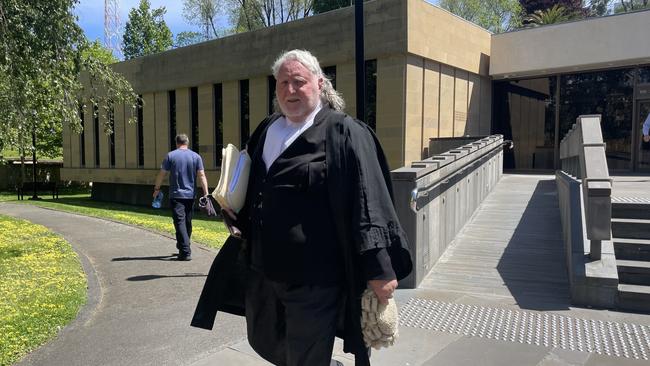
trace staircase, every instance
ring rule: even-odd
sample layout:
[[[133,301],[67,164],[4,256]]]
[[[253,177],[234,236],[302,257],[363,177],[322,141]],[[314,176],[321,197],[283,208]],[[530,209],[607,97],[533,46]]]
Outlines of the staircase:
[[[619,278],[618,293],[618,308],[636,311],[650,311],[650,203],[645,200],[619,200],[612,198],[612,239],[614,247]]]

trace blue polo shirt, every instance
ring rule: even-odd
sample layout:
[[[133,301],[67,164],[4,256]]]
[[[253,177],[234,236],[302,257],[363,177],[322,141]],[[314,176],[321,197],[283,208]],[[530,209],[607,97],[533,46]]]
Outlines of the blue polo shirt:
[[[197,171],[205,169],[200,155],[189,149],[177,149],[168,153],[161,165],[161,169],[170,172],[169,182],[170,184],[170,198],[193,199],[195,195],[196,179]]]

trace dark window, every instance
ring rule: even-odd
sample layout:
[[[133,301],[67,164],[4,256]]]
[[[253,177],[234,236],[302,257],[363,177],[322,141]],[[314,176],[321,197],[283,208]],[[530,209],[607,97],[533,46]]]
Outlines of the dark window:
[[[80,145],[80,151],[81,167],[85,167],[86,163],[85,154],[85,122],[84,107],[82,103],[79,103],[79,110],[81,126]]]
[[[336,89],[336,66],[334,65],[335,66],[330,66],[323,68],[323,72],[326,77],[329,78],[334,89]]]
[[[93,112],[94,134],[94,140],[95,162],[95,167],[99,167],[100,165],[100,155],[99,138],[100,134],[99,129],[99,115],[98,108],[97,104],[93,104]]]
[[[650,66],[648,67],[643,67],[639,69],[639,74],[638,83],[641,84],[645,84],[650,83]]]
[[[249,136],[250,125],[249,102],[249,80],[240,80],[240,138],[240,147],[243,148],[248,140]]]
[[[109,139],[110,147],[110,166],[113,167],[115,166],[115,134],[114,127],[115,129],[114,109],[114,105],[111,100],[108,115],[110,131]]]
[[[198,88],[193,86],[190,90],[190,106],[191,116],[191,139],[192,137],[191,145],[191,149],[199,154],[199,137],[198,114]]]
[[[504,161],[504,169],[553,169],[555,156],[555,127],[556,95],[557,77],[498,82],[494,83],[494,107],[493,129],[495,133],[504,135],[505,139],[513,140],[515,148],[511,150],[505,150]]]
[[[215,167],[220,167],[222,158],[223,138],[223,95],[222,84],[214,84],[213,88],[214,108],[214,120],[215,142],[215,150],[214,148],[215,156]]]
[[[143,140],[144,142],[143,129],[143,104],[142,95],[139,94],[137,104],[137,144],[138,162],[138,166],[140,167],[144,166],[144,145]]]
[[[274,113],[275,112],[275,108],[274,104],[276,88],[276,80],[274,76],[270,74],[267,78],[268,92],[268,113],[269,115]]]
[[[365,63],[365,77],[366,83],[365,102],[364,100],[365,108],[363,121],[373,129],[376,131],[376,104],[377,82],[377,60],[367,60]]]
[[[176,144],[175,140],[176,134],[176,97],[175,90],[168,91],[169,109],[169,126],[170,146],[170,150],[176,149]]]
[[[631,144],[634,73],[634,69],[620,69],[596,72],[562,75],[560,83],[560,132],[559,136],[561,140],[574,123],[579,115],[590,114],[602,114],[601,127],[604,141],[607,145],[606,154],[609,169],[631,169]]]

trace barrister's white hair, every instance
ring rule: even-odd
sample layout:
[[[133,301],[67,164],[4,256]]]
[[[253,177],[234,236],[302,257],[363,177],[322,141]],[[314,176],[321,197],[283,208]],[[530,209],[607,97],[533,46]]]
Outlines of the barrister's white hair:
[[[345,109],[345,102],[341,94],[334,89],[330,79],[324,74],[316,57],[312,55],[309,51],[305,50],[294,49],[290,51],[286,51],[277,58],[272,67],[272,74],[277,78],[279,70],[285,62],[292,60],[299,62],[315,76],[323,79],[323,83],[320,96],[322,104],[328,104],[333,110],[342,111]],[[281,112],[276,98],[274,101],[274,105],[276,112]]]

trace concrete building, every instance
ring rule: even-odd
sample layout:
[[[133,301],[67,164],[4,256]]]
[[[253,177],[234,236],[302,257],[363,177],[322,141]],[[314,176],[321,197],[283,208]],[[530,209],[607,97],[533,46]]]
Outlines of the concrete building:
[[[573,100],[562,95],[574,89],[561,87],[562,83],[574,85],[569,79],[579,71],[609,68],[620,78],[634,75],[634,81],[625,85],[624,95],[605,92],[604,114],[613,113],[612,129],[623,126],[628,129],[628,137],[605,133],[612,159],[618,159],[620,151],[629,162],[613,166],[631,170],[644,167],[644,154],[634,152],[636,115],[645,110],[643,105],[624,98],[632,91],[642,93],[644,78],[650,78],[650,68],[637,66],[641,63],[650,64],[650,45],[640,30],[650,22],[650,12],[641,12],[496,35],[422,0],[375,0],[365,4],[365,38],[367,94],[365,121],[374,128],[386,151],[392,169],[427,157],[429,138],[502,133],[516,142],[515,153],[507,156],[506,167],[517,169],[552,169],[558,165],[558,148],[561,135],[580,113],[600,113],[598,108],[585,104],[583,108],[563,109],[556,106]],[[221,147],[229,142],[240,146],[261,120],[271,112],[274,86],[269,66],[284,49],[303,48],[313,52],[346,100],[348,114],[355,116],[354,37],[353,7],[349,7],[272,27],[219,39],[119,63],[114,68],[124,74],[144,100],[144,105],[136,111],[138,124],[125,124],[131,112],[118,104],[114,109],[114,133],[108,136],[99,131],[102,122],[93,118],[91,106],[83,111],[84,131],[81,135],[64,130],[64,167],[61,171],[62,180],[94,181],[94,197],[127,202],[146,202],[156,172],[164,156],[173,146],[173,135],[184,131],[191,137],[191,147],[203,156],[211,186],[217,183]],[[627,113],[623,125],[617,113],[623,110]],[[603,100],[596,92],[591,98]]]

